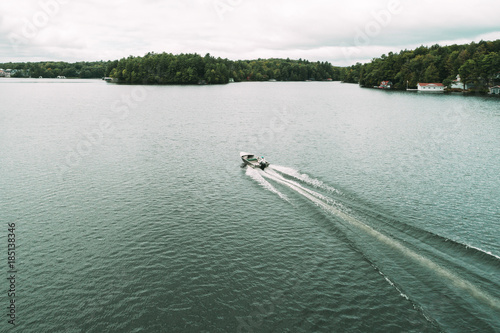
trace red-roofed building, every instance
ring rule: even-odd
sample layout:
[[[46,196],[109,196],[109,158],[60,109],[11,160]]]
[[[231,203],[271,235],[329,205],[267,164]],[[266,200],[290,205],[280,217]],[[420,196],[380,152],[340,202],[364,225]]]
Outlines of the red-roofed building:
[[[418,89],[418,91],[427,92],[444,92],[444,85],[441,83],[418,83],[417,87]]]
[[[378,88],[383,89],[391,89],[392,87],[392,82],[390,81],[382,81],[379,86]]]

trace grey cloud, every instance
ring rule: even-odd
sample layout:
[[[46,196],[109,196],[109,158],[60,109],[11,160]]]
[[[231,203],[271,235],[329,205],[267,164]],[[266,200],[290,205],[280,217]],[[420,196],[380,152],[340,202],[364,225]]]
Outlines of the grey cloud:
[[[150,51],[179,53],[184,52],[210,53],[217,56],[241,59],[252,57],[278,57],[303,58],[313,60],[327,60],[335,64],[345,65],[379,56],[381,51],[397,51],[416,45],[425,45],[456,40],[473,40],[500,32],[500,22],[497,17],[500,7],[500,3],[487,0],[473,2],[444,0],[440,1],[424,0],[418,2],[402,0],[372,1],[335,1],[319,0],[301,1],[227,0],[147,1],[111,0],[107,1],[85,0],[52,6],[52,13],[46,13],[43,6],[61,0],[0,1],[0,62],[43,58],[67,61],[113,59],[134,55],[142,55]],[[33,21],[34,14],[43,17],[44,11],[49,20],[44,24],[39,24],[36,37],[26,38],[16,48],[12,47],[12,34],[23,37],[23,29]],[[342,52],[343,47],[356,48],[356,57],[346,57]]]

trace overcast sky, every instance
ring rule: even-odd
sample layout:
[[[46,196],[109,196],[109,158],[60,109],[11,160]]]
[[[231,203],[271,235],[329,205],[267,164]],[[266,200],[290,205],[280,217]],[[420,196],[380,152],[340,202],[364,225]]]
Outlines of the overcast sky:
[[[80,61],[113,60],[131,55],[141,56],[151,51],[156,52],[210,54],[217,57],[233,59],[251,59],[272,57],[326,61],[342,66],[367,61],[383,54],[437,43],[443,45],[469,43],[473,41],[500,39],[500,1],[494,0],[412,0],[352,0],[348,1],[306,0],[59,0],[0,0],[0,62],[33,61]]]

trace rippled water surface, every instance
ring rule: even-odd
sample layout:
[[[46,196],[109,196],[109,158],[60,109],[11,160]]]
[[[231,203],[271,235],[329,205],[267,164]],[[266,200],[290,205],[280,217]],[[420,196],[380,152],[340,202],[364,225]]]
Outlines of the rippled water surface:
[[[332,82],[274,83],[242,83],[219,86],[131,86],[107,84],[98,80],[4,79],[0,81],[0,173],[2,238],[6,249],[7,223],[16,223],[16,327],[19,332],[475,332],[500,332],[500,203],[500,99],[381,91]],[[239,151],[248,151],[265,156],[272,166],[265,171],[240,168]],[[6,316],[9,299],[5,291],[0,298],[4,312],[0,331],[10,327]],[[5,279],[1,289],[9,287]]]

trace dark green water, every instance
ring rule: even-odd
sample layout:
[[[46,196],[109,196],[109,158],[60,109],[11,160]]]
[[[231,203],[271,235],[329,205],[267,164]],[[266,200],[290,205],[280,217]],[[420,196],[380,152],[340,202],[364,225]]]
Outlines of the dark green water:
[[[15,331],[29,332],[500,332],[500,175],[500,99],[378,91],[336,83],[246,83],[217,86],[119,86],[91,80],[38,80],[0,79],[0,201],[4,274],[7,278],[7,224],[15,222],[16,255]],[[239,151],[247,151],[266,156],[272,167],[265,171],[241,169]],[[1,301],[3,312],[0,331],[8,330],[9,280],[3,279]]]

